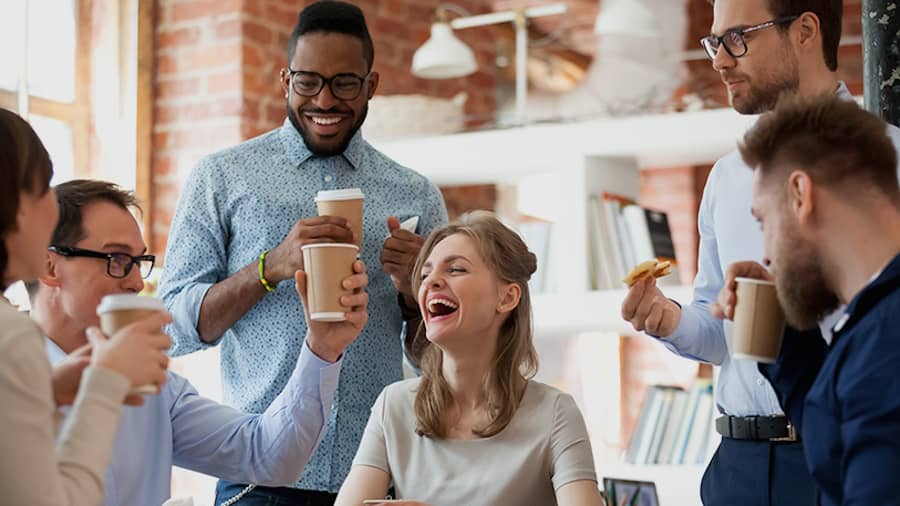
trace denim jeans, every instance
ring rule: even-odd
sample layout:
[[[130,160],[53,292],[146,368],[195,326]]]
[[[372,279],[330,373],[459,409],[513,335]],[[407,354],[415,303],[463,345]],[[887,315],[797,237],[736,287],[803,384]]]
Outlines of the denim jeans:
[[[333,506],[337,495],[326,492],[303,490],[284,487],[263,487],[257,486],[234,503],[234,506]],[[231,483],[221,479],[217,484],[215,506],[218,506],[238,495],[245,489],[247,485]]]

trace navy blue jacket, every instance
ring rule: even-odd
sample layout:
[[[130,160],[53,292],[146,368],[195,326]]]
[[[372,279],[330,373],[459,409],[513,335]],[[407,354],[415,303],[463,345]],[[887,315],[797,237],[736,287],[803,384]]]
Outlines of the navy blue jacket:
[[[831,347],[826,346],[818,330],[808,332],[786,331],[781,353],[775,365],[760,365],[760,370],[771,382],[785,411],[800,432],[809,469],[820,489],[820,500],[822,505],[900,505],[900,255],[897,255],[877,278],[856,295],[848,306],[845,318],[837,324]]]

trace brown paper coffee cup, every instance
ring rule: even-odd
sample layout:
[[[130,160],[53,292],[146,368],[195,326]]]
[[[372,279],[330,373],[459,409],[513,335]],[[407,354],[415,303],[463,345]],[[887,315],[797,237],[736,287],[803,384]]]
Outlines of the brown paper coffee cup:
[[[363,235],[363,210],[364,196],[361,190],[356,188],[336,190],[319,191],[315,199],[319,216],[337,216],[347,219],[352,230],[356,246],[361,248]]]
[[[132,294],[119,294],[104,296],[97,310],[100,321],[101,330],[106,336],[110,337],[127,325],[148,318],[167,309],[160,299]],[[133,388],[129,393],[133,394],[148,393],[157,394],[157,385],[144,385]]]
[[[777,298],[774,283],[756,279],[739,277],[735,279],[737,284],[732,345],[732,354],[734,358],[749,359],[765,363],[774,363],[780,351],[785,323],[784,315]]]
[[[317,321],[333,322],[346,320],[345,313],[352,308],[340,304],[340,296],[350,295],[353,291],[345,289],[341,286],[342,281],[353,274],[353,265],[360,249],[352,244],[330,243],[303,245],[302,250],[304,262],[304,269],[307,275],[307,296],[309,307],[310,319]]]

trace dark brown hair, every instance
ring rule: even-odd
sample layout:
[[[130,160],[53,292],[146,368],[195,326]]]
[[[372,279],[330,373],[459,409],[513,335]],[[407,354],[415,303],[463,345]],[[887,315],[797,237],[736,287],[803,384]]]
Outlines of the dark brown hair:
[[[133,192],[123,189],[114,183],[98,180],[77,179],[60,184],[55,187],[56,197],[59,207],[59,221],[52,235],[51,244],[57,246],[73,246],[84,238],[85,234],[83,226],[83,210],[87,205],[97,201],[103,201],[111,203],[125,210],[136,209],[140,211],[139,202]]]
[[[482,257],[498,278],[507,283],[517,283],[521,289],[521,297],[518,306],[511,311],[500,330],[493,364],[482,383],[483,394],[491,413],[491,420],[487,426],[473,431],[478,436],[489,437],[498,433],[506,427],[515,413],[527,382],[537,372],[538,360],[532,339],[531,304],[528,281],[536,269],[536,258],[518,234],[506,226],[492,213],[485,211],[473,211],[462,216],[452,223],[432,232],[422,248],[413,271],[413,293],[418,293],[423,265],[435,246],[449,236],[461,234],[470,238],[476,243]],[[447,414],[453,403],[451,392],[442,372],[443,351],[426,341],[421,361],[422,377],[416,396],[414,407],[417,420],[416,432],[429,437],[444,438],[449,430]]]
[[[843,0],[765,0],[767,7],[773,18],[789,16],[798,16],[806,12],[814,13],[819,20],[823,54],[826,65],[830,71],[836,71],[838,67],[838,51],[842,30]],[[780,24],[777,28],[783,32],[789,28],[790,24]],[[715,0],[708,0],[710,4],[714,6]]]
[[[773,111],[762,116],[754,128],[745,135],[740,151],[745,162],[751,167],[760,171],[767,182],[778,184],[787,178],[789,171],[802,168],[818,184],[827,186],[850,185],[881,193],[900,206],[897,171],[897,153],[887,133],[887,124],[850,101],[843,100],[829,94],[810,98],[795,97],[781,101]]]
[[[28,123],[17,114],[6,109],[0,108],[0,289],[6,288],[4,279],[9,260],[9,253],[6,249],[5,240],[10,233],[16,230],[20,195],[23,192],[33,195],[44,195],[49,189],[49,182],[53,174],[53,167],[48,153],[37,135]]]

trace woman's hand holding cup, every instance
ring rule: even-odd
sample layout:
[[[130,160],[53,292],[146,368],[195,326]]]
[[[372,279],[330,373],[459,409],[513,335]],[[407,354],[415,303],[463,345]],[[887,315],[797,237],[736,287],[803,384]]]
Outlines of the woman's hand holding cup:
[[[126,377],[133,388],[145,385],[155,385],[158,391],[165,382],[169,358],[166,351],[171,345],[171,339],[161,329],[173,319],[168,312],[161,311],[123,327],[108,338],[96,327],[87,328],[87,336],[93,350],[90,364],[114,371]]]

